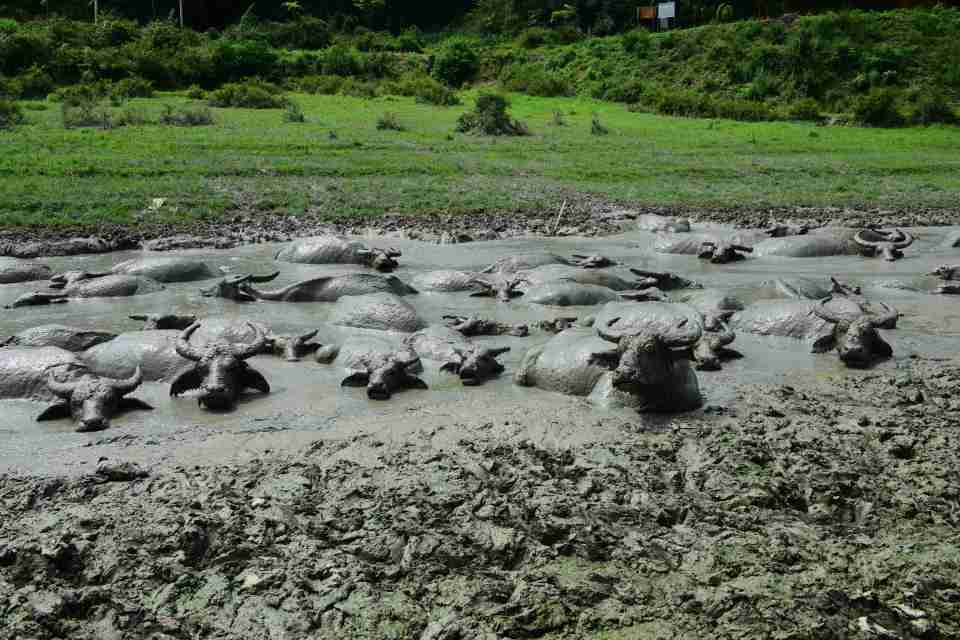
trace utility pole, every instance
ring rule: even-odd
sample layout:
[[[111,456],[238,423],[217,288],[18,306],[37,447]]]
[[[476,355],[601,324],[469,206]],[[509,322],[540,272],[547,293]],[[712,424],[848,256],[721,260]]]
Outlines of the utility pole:
[[[180,18],[180,24],[181,30],[184,26],[184,21],[183,4],[183,0],[179,0]]]
[[[98,0],[93,0],[92,5],[93,3],[94,11],[94,25],[98,24]]]

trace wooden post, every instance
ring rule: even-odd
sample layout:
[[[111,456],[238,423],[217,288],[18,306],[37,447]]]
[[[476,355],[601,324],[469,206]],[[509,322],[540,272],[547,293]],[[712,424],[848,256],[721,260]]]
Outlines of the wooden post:
[[[94,14],[94,25],[98,24],[98,0],[93,0]]]
[[[179,0],[180,18],[180,27],[183,29],[184,25],[183,0]]]

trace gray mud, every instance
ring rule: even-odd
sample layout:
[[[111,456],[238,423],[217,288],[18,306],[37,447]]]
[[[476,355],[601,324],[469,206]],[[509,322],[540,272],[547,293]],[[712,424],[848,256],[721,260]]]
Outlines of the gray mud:
[[[405,281],[431,269],[477,270],[506,255],[542,251],[607,255],[626,266],[678,272],[707,286],[731,289],[748,303],[770,294],[759,282],[780,276],[838,277],[864,285],[868,295],[897,306],[903,314],[896,331],[883,331],[895,357],[869,371],[847,371],[833,354],[812,355],[801,341],[740,334],[732,346],[746,355],[698,378],[706,400],[703,410],[671,417],[596,408],[583,400],[512,385],[511,376],[527,349],[550,339],[546,333],[478,340],[512,347],[502,378],[468,390],[428,361],[422,376],[431,389],[399,392],[387,404],[368,401],[362,389],[340,389],[338,367],[258,356],[250,361],[271,382],[272,394],[247,398],[232,413],[207,413],[189,399],[168,399],[168,385],[148,382],[134,394],[158,408],[117,417],[108,431],[79,435],[68,421],[35,423],[42,404],[4,400],[0,408],[0,638],[530,638],[803,638],[960,638],[960,430],[959,298],[876,286],[890,280],[933,286],[925,274],[941,263],[960,262],[957,251],[938,247],[946,229],[920,228],[906,259],[893,263],[848,256],[816,260],[763,258],[722,266],[651,251],[654,235],[642,232],[590,238],[514,239],[452,246],[391,239],[404,252],[396,275]],[[175,312],[259,320],[280,333],[317,328],[319,342],[336,343],[359,331],[327,324],[331,303],[238,303],[199,296],[203,283],[187,283],[145,296],[10,310],[0,315],[0,336],[52,322],[117,332],[139,328],[127,315]],[[429,323],[445,315],[479,313],[510,324],[597,312],[595,308],[551,308],[515,300],[508,304],[460,293],[426,293],[406,298]],[[271,271],[276,244],[183,252],[234,273]],[[141,252],[45,259],[53,269],[101,270]],[[359,267],[281,264],[277,286]],[[0,306],[38,286],[28,284],[0,286]],[[136,464],[146,477],[119,465]]]

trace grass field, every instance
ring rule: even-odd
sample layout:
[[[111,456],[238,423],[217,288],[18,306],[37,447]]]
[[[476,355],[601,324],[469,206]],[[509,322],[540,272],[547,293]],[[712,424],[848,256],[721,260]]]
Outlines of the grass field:
[[[63,128],[59,105],[28,113],[31,124],[0,134],[0,223],[5,226],[59,225],[149,221],[188,223],[193,219],[265,212],[333,216],[396,213],[555,210],[566,194],[576,191],[639,204],[736,207],[788,205],[958,208],[960,197],[960,128],[940,127],[889,130],[670,118],[629,112],[625,106],[583,99],[512,96],[514,116],[527,122],[533,135],[521,138],[485,138],[453,133],[457,117],[472,104],[472,94],[465,94],[465,106],[448,108],[421,105],[408,98],[361,99],[335,96],[294,96],[306,113],[307,123],[284,123],[280,110],[215,109],[215,126],[185,128],[151,125],[104,130]],[[188,100],[172,94],[129,103],[157,116],[165,103],[184,103]],[[407,131],[377,131],[376,118],[388,111],[395,113]],[[589,123],[594,112],[611,133],[592,136]],[[162,211],[144,213],[152,198],[166,198]],[[554,112],[562,113],[565,126],[554,125]]]

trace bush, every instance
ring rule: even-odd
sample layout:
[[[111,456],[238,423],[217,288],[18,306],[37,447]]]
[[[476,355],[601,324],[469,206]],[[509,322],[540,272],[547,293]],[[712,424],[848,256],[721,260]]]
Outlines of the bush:
[[[257,40],[243,40],[237,41],[223,40],[215,44],[214,51],[214,61],[217,71],[218,78],[233,80],[255,76],[267,76],[276,70],[278,62],[278,56],[276,51],[272,49],[264,42]]]
[[[187,127],[213,125],[215,121],[212,111],[207,106],[181,106],[175,107],[169,104],[165,104],[160,118],[160,122],[165,125]]]
[[[67,87],[62,87],[51,94],[50,98],[54,101],[59,102],[68,107],[72,107],[85,106],[89,109],[91,103],[97,102],[107,97],[111,93],[112,83],[105,81],[100,81],[91,83],[83,83]]]
[[[949,97],[941,91],[935,89],[921,91],[913,98],[910,114],[911,123],[924,126],[937,123],[954,124],[960,122],[960,118],[950,103]]]
[[[26,99],[33,99],[44,98],[50,93],[56,89],[52,77],[41,67],[35,65],[29,69],[17,78],[20,86],[20,97]]]
[[[377,97],[378,93],[377,87],[374,83],[353,78],[345,78],[342,84],[339,93],[342,95],[361,98],[370,99]]]
[[[328,75],[335,75],[344,77],[358,75],[361,70],[361,65],[359,60],[352,50],[342,45],[337,45],[329,48],[325,53],[321,65],[323,74]]]
[[[317,50],[327,48],[333,39],[328,26],[322,19],[310,16],[302,16],[296,20],[287,22],[271,23],[260,27],[267,31],[270,44],[275,47],[296,50]]]
[[[378,118],[376,125],[377,130],[404,131],[407,129],[400,123],[396,114],[390,112],[386,112]]]
[[[107,105],[100,99],[62,101],[61,108],[62,121],[64,128],[72,128],[91,127],[105,129],[113,128],[116,124]]]
[[[297,102],[290,100],[287,104],[283,114],[283,121],[287,123],[302,123],[306,122],[306,118],[301,106]]]
[[[609,129],[602,124],[597,113],[592,114],[591,127],[591,135],[598,136],[608,135],[610,133]]]
[[[440,106],[454,106],[462,103],[456,92],[429,76],[418,76],[412,83],[411,87],[412,93],[418,103],[435,105]]]
[[[868,94],[859,97],[854,101],[852,109],[854,120],[861,125],[881,127],[895,127],[905,125],[905,119],[898,109],[898,97],[895,90],[887,88],[874,88]]]
[[[622,35],[622,45],[624,50],[629,54],[637,56],[642,56],[648,54],[651,48],[651,38],[650,33],[645,29],[639,28]]]
[[[301,78],[296,85],[300,92],[318,95],[334,95],[339,93],[344,81],[343,77],[331,75],[314,75]]]
[[[281,108],[286,105],[287,99],[277,85],[260,80],[250,80],[245,82],[229,83],[211,93],[209,100],[210,107],[233,107],[259,109]]]
[[[458,121],[456,131],[463,133],[475,133],[498,136],[503,135],[521,136],[530,134],[527,126],[523,123],[512,119],[507,111],[509,104],[508,100],[500,95],[488,93],[481,93],[477,98],[475,107],[473,111],[462,114]]]
[[[0,75],[0,98],[4,98],[14,100],[19,98],[22,92],[22,87],[20,81],[15,78],[10,78]]]
[[[641,101],[643,97],[644,87],[641,81],[634,78],[632,78],[623,82],[614,84],[606,89],[603,95],[603,99],[610,101],[631,104]]]
[[[206,99],[207,95],[205,91],[198,85],[194,84],[189,87],[186,92],[186,96],[191,99],[196,100],[201,100]]]
[[[10,129],[25,122],[25,117],[21,108],[15,101],[8,99],[0,98],[0,130]]]
[[[791,104],[786,108],[785,113],[787,118],[793,120],[818,121],[822,119],[821,111],[818,103],[814,100],[810,98],[806,98]]]
[[[532,27],[521,32],[517,39],[518,46],[527,49],[534,49],[550,42],[551,38],[551,32],[547,29],[543,27]]]
[[[777,119],[777,114],[765,104],[743,99],[714,97],[707,94],[701,94],[688,90],[659,88],[644,94],[643,103],[656,112],[667,115],[689,117],[722,118],[743,121],[764,121]]]
[[[142,126],[152,123],[145,109],[138,107],[128,107],[113,119],[112,126]]]
[[[113,85],[111,91],[111,95],[114,96],[127,99],[132,98],[149,98],[153,96],[153,86],[151,82],[142,78],[136,77],[130,77],[121,80]]]
[[[479,65],[479,60],[474,45],[464,38],[457,37],[449,39],[438,52],[433,60],[432,71],[434,77],[450,86],[457,87],[470,80],[476,75]]]
[[[501,75],[501,83],[506,90],[520,92],[542,97],[552,97],[572,95],[572,90],[569,84],[564,80],[552,75],[539,65],[531,64],[517,65],[506,68]]]

